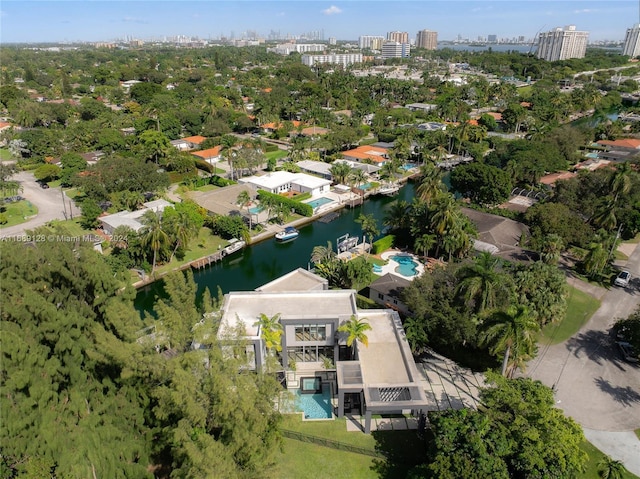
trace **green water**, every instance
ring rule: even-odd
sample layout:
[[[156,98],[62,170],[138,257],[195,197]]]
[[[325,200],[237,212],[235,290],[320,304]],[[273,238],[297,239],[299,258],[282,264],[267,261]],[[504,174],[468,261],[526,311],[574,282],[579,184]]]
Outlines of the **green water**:
[[[326,246],[329,240],[335,248],[337,238],[347,233],[353,236],[362,236],[360,224],[355,221],[361,214],[373,214],[378,221],[379,230],[383,229],[382,221],[388,204],[398,199],[403,199],[411,203],[414,191],[414,185],[408,182],[395,197],[373,197],[360,206],[352,209],[346,208],[340,211],[340,217],[329,223],[315,222],[299,228],[300,234],[296,240],[283,243],[270,239],[242,250],[205,269],[194,271],[194,278],[200,295],[207,286],[215,296],[219,286],[223,293],[231,291],[244,291],[253,290],[297,268],[308,268],[312,251],[315,246]],[[151,310],[157,297],[163,295],[161,280],[139,290],[135,302],[136,308],[142,312]]]

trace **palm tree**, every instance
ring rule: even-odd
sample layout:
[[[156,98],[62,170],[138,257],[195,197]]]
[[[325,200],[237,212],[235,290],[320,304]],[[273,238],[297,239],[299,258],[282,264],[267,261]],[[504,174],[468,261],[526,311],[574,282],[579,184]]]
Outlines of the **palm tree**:
[[[420,171],[421,175],[420,182],[416,189],[416,194],[419,199],[423,201],[428,202],[434,199],[444,191],[444,186],[442,182],[442,173],[439,168],[429,163],[421,164]]]
[[[507,311],[494,311],[484,323],[479,337],[481,346],[489,346],[490,353],[495,355],[504,351],[503,363],[501,372],[503,376],[507,376],[507,371],[510,365],[512,371],[516,366],[524,367],[524,361],[533,357],[536,347],[536,334],[539,329],[538,321],[529,311],[527,306],[511,306]]]
[[[339,184],[344,184],[347,178],[350,174],[352,169],[347,163],[341,162],[334,162],[332,166],[329,168],[329,172],[330,172],[335,182]]]
[[[145,212],[141,219],[143,225],[142,234],[142,244],[146,247],[151,247],[153,253],[152,274],[155,270],[158,252],[165,248],[169,242],[169,238],[164,228],[160,214],[150,209],[149,211]]]
[[[360,223],[363,231],[365,246],[367,237],[369,238],[372,244],[375,236],[377,236],[380,232],[378,227],[377,222],[373,214],[365,215],[366,214],[361,214],[356,220],[356,222]]]
[[[249,214],[249,229],[252,230],[252,216],[250,210],[249,212],[249,207],[251,203],[251,198],[247,190],[242,190],[238,195],[236,199],[236,204],[242,207],[246,207]]]
[[[431,218],[431,225],[436,233],[442,237],[446,232],[452,228],[456,221],[458,212],[458,207],[452,194],[443,194],[436,197],[434,204],[434,212]]]
[[[432,234],[423,234],[415,239],[414,246],[415,250],[419,251],[422,250],[424,258],[427,258],[429,251],[436,243],[436,236]]]
[[[171,232],[175,239],[175,245],[169,261],[172,261],[177,250],[181,245],[186,245],[189,241],[197,232],[196,227],[188,214],[184,211],[179,211],[176,216],[173,216],[169,224],[169,229]]]
[[[367,177],[365,172],[360,169],[356,168],[351,171],[349,177],[357,187],[366,182]]]
[[[343,323],[338,329],[338,332],[348,333],[348,335],[346,343],[348,347],[352,347],[352,358],[355,358],[355,342],[361,342],[364,346],[368,346],[368,338],[365,332],[372,329],[369,323],[366,322],[367,318],[358,318],[354,313],[347,322]]]
[[[550,264],[557,264],[561,254],[564,249],[564,242],[563,238],[559,235],[552,233],[544,238],[541,250],[541,258],[545,263]]]
[[[612,176],[610,182],[610,187],[614,197],[613,202],[616,203],[620,194],[625,194],[630,191],[632,184],[632,180],[631,175],[633,170],[631,168],[630,163],[626,162],[617,166],[615,171]]]
[[[623,479],[627,471],[622,462],[605,455],[598,463],[597,467],[599,476],[603,479]]]
[[[268,352],[274,351],[282,351],[281,338],[283,330],[280,320],[280,313],[270,317],[263,313],[261,313],[258,320],[254,324],[254,326],[258,326],[260,330],[260,336],[265,342],[265,346]]]
[[[390,228],[392,230],[397,230],[405,228],[408,226],[409,218],[409,212],[410,206],[408,202],[404,200],[395,200],[389,204],[383,219],[383,225]]]
[[[475,311],[479,314],[488,309],[498,308],[504,306],[508,301],[511,294],[511,283],[509,276],[497,270],[501,263],[500,259],[487,252],[483,252],[470,264],[465,265],[458,270],[458,274],[460,281],[456,291],[467,301],[475,303]]]
[[[333,250],[332,245],[330,241],[328,241],[326,246],[315,246],[312,251],[311,260],[314,264],[324,263],[333,259],[336,257],[336,253]]]

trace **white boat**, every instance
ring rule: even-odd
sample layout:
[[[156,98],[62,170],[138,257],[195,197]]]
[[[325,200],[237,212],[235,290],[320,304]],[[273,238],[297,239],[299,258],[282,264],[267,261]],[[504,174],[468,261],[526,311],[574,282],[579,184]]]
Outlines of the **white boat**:
[[[351,237],[348,233],[343,236],[339,238],[337,244],[337,248],[338,254],[349,251],[357,246],[359,241],[359,237]]]
[[[235,239],[237,238],[233,238],[229,240],[230,244],[221,251],[221,256],[223,257],[232,254],[237,251],[241,249],[246,245],[246,241]]]
[[[379,194],[389,196],[395,195],[399,191],[400,187],[399,185],[393,184],[389,184],[387,185],[383,185],[378,189],[376,193]]]
[[[299,233],[299,232],[295,227],[289,226],[283,230],[279,232],[275,235],[275,238],[279,241],[286,241],[294,239],[298,237]]]

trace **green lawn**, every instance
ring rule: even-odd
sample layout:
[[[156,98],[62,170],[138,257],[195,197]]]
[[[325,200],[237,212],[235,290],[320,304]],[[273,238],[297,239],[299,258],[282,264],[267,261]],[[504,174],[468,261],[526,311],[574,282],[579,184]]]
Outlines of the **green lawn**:
[[[189,247],[185,255],[184,259],[180,261],[176,258],[171,262],[156,268],[156,274],[160,274],[168,272],[184,264],[214,253],[228,244],[228,241],[224,240],[219,237],[212,234],[210,229],[203,227],[200,231],[197,238],[195,238],[189,243]]]
[[[0,161],[7,161],[12,160],[14,159],[8,149],[4,148],[0,148]]]
[[[585,293],[573,287],[569,286],[569,296],[567,302],[567,312],[564,320],[559,323],[553,324],[549,324],[543,328],[540,337],[541,342],[552,344],[558,344],[568,339],[576,333],[590,318],[600,306],[600,301]]]
[[[69,236],[78,236],[95,235],[95,230],[92,229],[90,230],[85,229],[80,223],[80,218],[75,218],[68,220],[54,220],[48,223],[52,230]]]
[[[386,460],[291,439],[284,439],[284,451],[278,461],[277,477],[288,478],[319,478],[317,477],[363,479],[384,477],[390,479],[406,477],[407,472],[420,460],[425,457],[425,443],[418,438],[415,430],[399,431],[382,431],[366,435],[361,432],[347,432],[345,419],[336,419],[332,421],[302,421],[299,415],[285,415],[283,428],[371,450],[385,451],[390,459]]]
[[[32,216],[38,213],[37,208],[29,201],[24,200],[17,202],[5,204],[6,211],[4,211],[4,215],[8,222],[0,226],[0,228],[17,225],[25,222]]]
[[[265,157],[266,157],[268,161],[269,159],[274,158],[277,160],[285,157],[288,155],[288,151],[278,149],[277,151],[269,152],[265,153]]]
[[[597,469],[598,462],[606,455],[590,443],[584,440],[581,447],[589,456],[589,459],[586,465],[586,469],[584,474],[577,476],[580,479],[601,479]],[[637,476],[629,472],[623,475],[623,479],[638,479],[638,476]]]

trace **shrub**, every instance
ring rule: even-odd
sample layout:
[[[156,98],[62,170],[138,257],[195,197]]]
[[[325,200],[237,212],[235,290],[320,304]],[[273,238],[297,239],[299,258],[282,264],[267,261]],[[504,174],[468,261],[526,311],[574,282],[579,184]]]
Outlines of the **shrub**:
[[[302,203],[296,200],[284,197],[280,195],[271,193],[263,190],[258,190],[258,199],[262,202],[266,204],[271,202],[273,204],[281,204],[285,205],[301,215],[307,217],[311,217],[313,214],[313,208],[309,205],[305,203]]]
[[[276,145],[268,143],[264,148],[265,153],[273,152],[278,151],[279,147]]]
[[[381,238],[373,243],[373,254],[379,254],[387,250],[392,247],[395,240],[395,235],[388,235],[382,238]]]
[[[196,159],[195,162],[195,167],[199,169],[205,171],[209,173],[214,173],[215,169],[213,165],[202,159]]]

